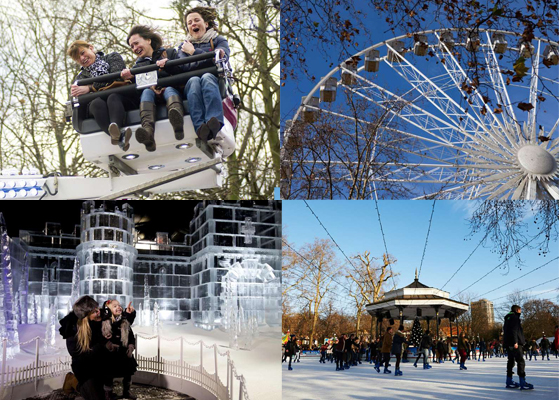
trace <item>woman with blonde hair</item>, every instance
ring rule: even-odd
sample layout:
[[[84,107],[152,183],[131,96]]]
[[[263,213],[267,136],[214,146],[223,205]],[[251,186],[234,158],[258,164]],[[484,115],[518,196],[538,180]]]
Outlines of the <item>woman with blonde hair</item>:
[[[88,104],[87,114],[93,117],[101,129],[111,137],[111,144],[120,146],[123,151],[127,151],[132,132],[129,128],[125,130],[121,129],[126,121],[126,111],[138,108],[138,99],[134,96],[129,97],[114,93],[109,95],[107,99],[96,98]],[[82,40],[77,40],[72,43],[66,52],[81,68],[76,80],[91,78],[122,71],[126,67],[121,55],[115,51],[107,55],[102,52],[95,52],[94,47],[90,44]],[[92,92],[105,90],[119,83],[121,85],[126,83],[121,79],[110,82],[96,82],[90,85],[82,85],[72,84],[71,89],[71,97],[77,97]]]
[[[94,299],[88,296],[82,296],[73,306],[73,310],[61,320],[59,332],[66,341],[67,348],[72,358],[72,370],[78,381],[77,389],[85,400],[107,400],[111,398],[103,390],[103,381],[105,377],[104,366],[105,360],[109,353],[118,349],[118,346],[105,339],[101,333],[101,319],[99,305]]]

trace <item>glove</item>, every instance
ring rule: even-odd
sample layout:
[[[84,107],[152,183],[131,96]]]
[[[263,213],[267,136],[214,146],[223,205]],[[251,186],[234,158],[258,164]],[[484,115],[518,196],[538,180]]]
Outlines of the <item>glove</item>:
[[[127,346],[129,347],[128,348],[127,353],[126,353],[129,358],[132,358],[134,350],[135,350],[135,346],[131,344]]]
[[[112,312],[111,311],[108,307],[103,307],[105,308],[101,308],[101,317],[102,321],[109,320],[110,320],[112,316]]]
[[[106,343],[106,347],[108,351],[112,352],[118,350],[119,347],[120,346],[109,341]]]

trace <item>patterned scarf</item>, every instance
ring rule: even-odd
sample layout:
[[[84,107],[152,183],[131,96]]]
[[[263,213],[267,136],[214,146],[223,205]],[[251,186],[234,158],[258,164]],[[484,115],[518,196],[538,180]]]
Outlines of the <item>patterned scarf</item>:
[[[187,40],[194,44],[197,43],[206,43],[210,41],[211,39],[215,39],[218,35],[218,33],[212,28],[206,31],[206,32],[201,38],[197,39],[193,39],[193,37],[189,34],[187,34],[186,39]]]
[[[108,74],[110,70],[110,67],[108,63],[104,60],[100,58],[100,54],[99,53],[96,55],[96,59],[93,64],[83,69],[89,72],[92,77],[95,77],[103,75]]]

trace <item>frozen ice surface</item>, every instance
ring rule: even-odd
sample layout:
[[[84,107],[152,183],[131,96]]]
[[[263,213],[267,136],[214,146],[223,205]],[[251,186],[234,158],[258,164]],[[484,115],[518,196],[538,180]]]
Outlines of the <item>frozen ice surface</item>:
[[[559,360],[553,356],[550,361],[526,361],[527,382],[534,384],[535,390],[521,392],[517,389],[505,389],[507,358],[492,358],[484,362],[469,360],[465,364],[468,370],[460,372],[458,364],[448,361],[443,364],[431,364],[433,369],[423,370],[420,363],[417,368],[413,368],[413,362],[400,364],[404,376],[394,376],[395,359],[391,358],[391,374],[377,373],[368,362],[343,371],[335,371],[335,363],[319,364],[319,357],[301,357],[300,363],[293,363],[293,371],[287,371],[287,362],[282,364],[283,400],[299,400],[322,399],[328,400],[349,399],[448,399],[459,400],[482,399],[509,400],[518,398],[543,399],[558,399],[558,384]],[[518,383],[518,377],[515,373],[514,380]]]

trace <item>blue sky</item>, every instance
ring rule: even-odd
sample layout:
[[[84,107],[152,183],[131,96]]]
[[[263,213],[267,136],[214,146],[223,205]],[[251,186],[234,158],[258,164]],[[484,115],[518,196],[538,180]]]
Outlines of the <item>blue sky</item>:
[[[484,234],[476,234],[470,238],[467,219],[477,203],[471,201],[436,201],[430,233],[419,281],[429,286],[441,288],[479,243]],[[400,274],[395,284],[400,287],[410,284],[414,280],[415,269],[419,267],[424,247],[433,203],[429,201],[379,201],[378,205],[388,250],[398,261],[392,268]],[[370,251],[372,256],[381,258],[384,248],[374,201],[308,201],[310,206],[342,249],[348,255]],[[318,238],[329,238],[303,201],[283,201],[283,227],[289,241],[297,248]],[[521,268],[511,259],[510,269],[498,269],[466,291],[475,296],[480,295],[521,276],[559,256],[558,242],[550,244],[550,252],[545,256],[539,255],[537,250],[522,250],[520,254],[525,263]],[[558,297],[559,291],[537,294],[558,287],[559,281],[547,282],[559,276],[559,260],[555,260],[546,266],[522,279],[482,297],[492,300],[508,294],[515,289],[524,289],[543,283],[528,293],[540,298]],[[480,246],[460,271],[444,288],[452,296],[477,280],[502,261],[491,249]],[[348,303],[343,296],[337,296],[339,307]],[[530,217],[527,221],[531,234],[535,226]],[[346,261],[341,252],[336,249],[341,263]],[[498,299],[496,305],[506,299]]]

